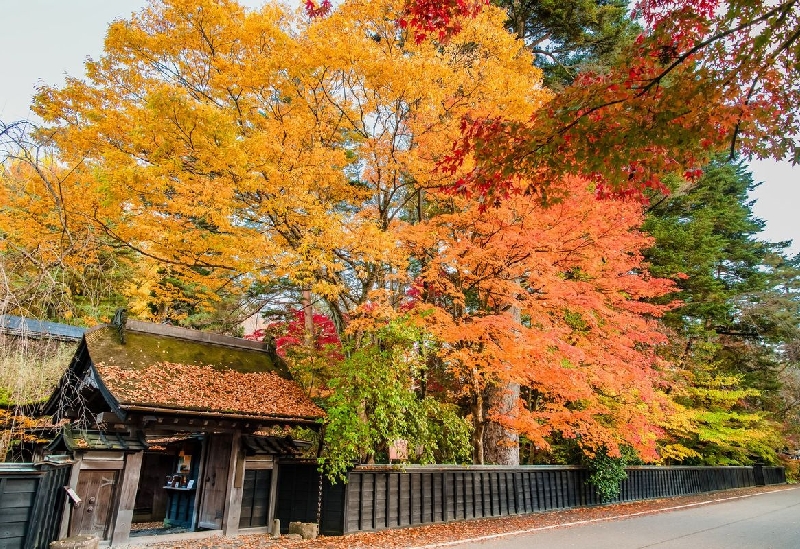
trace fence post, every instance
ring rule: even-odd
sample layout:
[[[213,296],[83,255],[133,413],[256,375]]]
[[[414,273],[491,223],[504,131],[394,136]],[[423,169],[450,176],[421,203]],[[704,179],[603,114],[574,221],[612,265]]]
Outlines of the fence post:
[[[765,480],[763,468],[763,464],[758,463],[754,464],[753,468],[755,483],[756,486],[765,486]]]

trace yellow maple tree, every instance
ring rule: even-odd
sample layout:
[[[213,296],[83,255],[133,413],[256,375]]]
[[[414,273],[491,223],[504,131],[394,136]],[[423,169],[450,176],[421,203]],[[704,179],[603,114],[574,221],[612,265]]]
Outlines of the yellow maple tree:
[[[449,151],[464,114],[488,111],[523,120],[549,97],[528,52],[503,29],[503,12],[492,8],[466,24],[463,34],[446,44],[411,42],[394,22],[405,6],[398,0],[345,2],[331,17],[309,20],[276,4],[249,11],[233,1],[155,1],[131,19],[111,24],[101,59],[86,62],[86,79],[69,78],[62,88],[43,87],[33,108],[47,123],[39,135],[55,145],[62,163],[79,167],[93,206],[84,212],[88,222],[159,270],[143,269],[137,287],[153,288],[145,299],[171,301],[170,291],[190,287],[211,304],[220,292],[243,293],[257,284],[280,278],[323,299],[339,323],[375,288],[401,287],[407,258],[398,247],[396,228],[411,221],[424,189],[447,182],[434,166]],[[128,288],[139,303],[143,292]],[[149,308],[133,303],[143,315]]]

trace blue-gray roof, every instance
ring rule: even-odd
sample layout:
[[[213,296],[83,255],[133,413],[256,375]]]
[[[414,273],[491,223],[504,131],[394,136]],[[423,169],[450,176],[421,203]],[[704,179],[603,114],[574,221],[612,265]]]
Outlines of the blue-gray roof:
[[[85,332],[85,328],[47,321],[43,321],[11,315],[0,315],[0,332],[20,336],[25,336],[34,339],[51,338],[66,341],[79,341]]]

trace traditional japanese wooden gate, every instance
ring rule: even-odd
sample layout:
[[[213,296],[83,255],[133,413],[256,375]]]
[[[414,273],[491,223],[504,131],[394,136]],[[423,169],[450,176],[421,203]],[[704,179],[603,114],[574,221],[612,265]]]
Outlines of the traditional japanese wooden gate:
[[[239,528],[247,528],[264,527],[268,525],[269,505],[273,470],[264,468],[258,469],[245,469]]]
[[[229,434],[214,434],[207,437],[206,457],[201,474],[201,484],[200,503],[197,524],[199,528],[218,530],[222,528],[226,499],[229,468],[233,443],[233,436]]]

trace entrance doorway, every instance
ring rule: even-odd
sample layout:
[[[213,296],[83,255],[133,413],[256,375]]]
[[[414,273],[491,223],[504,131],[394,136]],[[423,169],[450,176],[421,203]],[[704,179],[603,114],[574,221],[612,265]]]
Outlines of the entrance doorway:
[[[70,525],[70,535],[93,535],[103,540],[107,539],[119,475],[119,470],[81,470],[76,490],[83,503],[82,505],[73,509]]]

